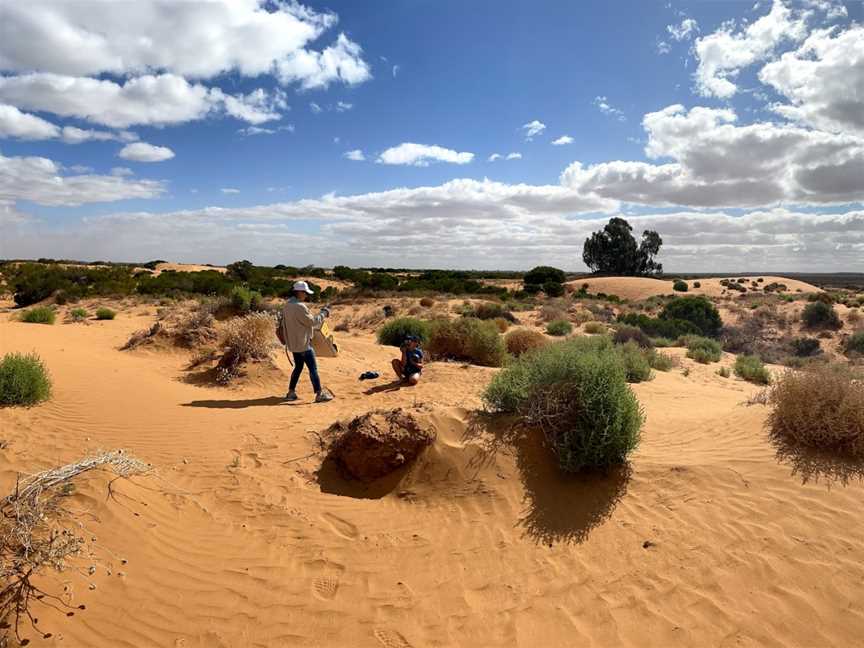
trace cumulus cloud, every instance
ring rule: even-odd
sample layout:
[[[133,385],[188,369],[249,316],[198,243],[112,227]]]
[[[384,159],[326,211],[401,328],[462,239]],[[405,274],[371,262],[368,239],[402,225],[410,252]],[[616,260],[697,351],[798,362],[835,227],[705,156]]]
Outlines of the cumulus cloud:
[[[62,167],[52,160],[41,157],[7,157],[0,154],[0,202],[12,204],[18,201],[29,201],[48,206],[76,206],[89,203],[108,202],[134,198],[153,198],[163,193],[165,188],[162,182],[150,180],[131,180],[119,175],[98,175],[89,173],[69,175],[63,173]]]
[[[739,90],[733,80],[740,70],[773,54],[782,42],[800,42],[808,34],[807,13],[789,8],[782,0],[774,0],[770,12],[745,27],[738,28],[733,22],[724,23],[719,29],[696,40],[694,48],[698,64],[695,75],[697,91],[704,96],[729,98]]]
[[[15,106],[0,104],[0,137],[7,138],[14,138],[30,140],[40,140],[56,138],[60,133],[59,127],[37,116],[21,112]]]
[[[335,44],[330,46],[320,52],[304,49],[298,50],[276,64],[277,77],[284,83],[300,82],[303,88],[308,89],[325,87],[338,80],[351,86],[367,81],[372,77],[370,67],[362,58],[362,48],[356,43],[347,38],[344,34],[340,34]]]
[[[558,138],[552,141],[552,145],[557,146],[569,145],[574,142],[574,138],[568,135],[563,135]]]
[[[435,145],[428,145],[406,142],[388,149],[378,156],[377,162],[390,165],[407,165],[424,167],[433,162],[444,162],[461,165],[470,163],[475,155],[470,152],[460,152]]]
[[[603,96],[596,96],[593,102],[596,107],[604,114],[613,117],[622,122],[626,120],[624,113],[619,109],[612,106],[608,101],[607,97]]]
[[[681,41],[690,39],[699,29],[698,24],[693,18],[685,18],[677,25],[673,24],[667,25],[667,31],[672,39],[676,41]]]
[[[346,151],[343,155],[346,159],[354,161],[365,161],[366,158],[362,150],[358,149]]]
[[[527,141],[531,141],[536,136],[542,133],[546,129],[546,125],[536,119],[525,124],[521,127],[524,137]]]
[[[521,153],[517,152],[512,152],[508,154],[507,155],[505,159],[508,160],[517,160],[522,158],[522,157]]]
[[[864,137],[864,26],[857,25],[840,32],[836,29],[824,29],[813,32],[797,50],[783,54],[780,59],[763,66],[758,78],[788,99],[790,104],[775,104],[772,109],[785,117],[819,129],[835,132],[853,132]]]
[[[131,161],[144,162],[155,162],[164,161],[173,158],[175,155],[171,148],[153,145],[143,142],[137,142],[127,145],[118,153],[118,157]]]
[[[345,112],[350,110],[353,108],[353,104],[347,102],[339,101],[336,103],[335,110],[338,112]]]
[[[496,153],[491,154],[487,159],[487,161],[492,162],[499,160],[517,160],[522,158],[522,154],[518,152],[512,152],[505,155],[500,154]]]
[[[751,207],[783,203],[798,204],[843,204],[864,200],[864,139],[849,135],[839,135],[768,122],[739,126],[735,124],[737,117],[733,110],[696,107],[687,112],[680,104],[644,116],[643,124],[648,135],[646,154],[653,158],[670,158],[671,162],[663,164],[617,161],[585,166],[578,162],[571,164],[562,175],[562,183],[580,192],[620,201],[649,205],[683,205],[695,207]]]

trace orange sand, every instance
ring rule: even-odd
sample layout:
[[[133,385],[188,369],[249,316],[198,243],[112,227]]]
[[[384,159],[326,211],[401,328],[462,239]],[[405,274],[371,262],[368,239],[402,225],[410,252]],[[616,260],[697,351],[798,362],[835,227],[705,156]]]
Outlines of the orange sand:
[[[82,480],[72,501],[96,514],[86,527],[107,550],[94,576],[70,570],[45,584],[59,593],[66,582],[73,601],[88,607],[71,618],[47,608],[37,610],[47,641],[25,632],[35,646],[141,647],[401,646],[853,646],[864,636],[864,525],[861,483],[802,483],[789,464],[778,461],[762,430],[766,409],[742,404],[757,388],[683,359],[690,376],[678,369],[633,387],[648,414],[642,443],[632,460],[630,476],[563,478],[538,443],[470,423],[479,393],[495,370],[432,362],[418,388],[392,389],[386,369],[396,350],[377,346],[369,332],[339,334],[341,357],[319,360],[324,381],[339,397],[332,404],[311,405],[305,376],[297,405],[281,404],[285,383],[266,378],[237,390],[184,383],[185,353],[117,351],[131,332],[152,322],[152,306],[122,311],[114,321],[47,326],[18,323],[0,314],[0,352],[38,350],[55,377],[55,399],[34,409],[1,408],[0,487],[8,493],[18,471],[33,471],[73,460],[92,450],[123,447],[157,467],[157,475],[116,483],[115,498],[106,498],[106,476]],[[316,480],[315,431],[374,407],[413,407],[438,426],[439,439],[412,472],[389,493],[365,492],[326,473]],[[378,369],[384,378],[371,384],[355,380],[366,369]],[[351,310],[337,307],[334,322]],[[598,289],[627,296],[620,287]]]

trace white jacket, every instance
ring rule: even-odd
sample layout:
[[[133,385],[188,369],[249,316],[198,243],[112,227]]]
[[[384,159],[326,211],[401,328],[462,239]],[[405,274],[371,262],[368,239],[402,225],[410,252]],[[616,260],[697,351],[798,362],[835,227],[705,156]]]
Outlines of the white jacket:
[[[301,353],[311,348],[311,344],[315,329],[319,329],[325,318],[324,312],[313,316],[305,304],[292,297],[284,305],[282,311],[282,317],[287,349],[293,353]]]

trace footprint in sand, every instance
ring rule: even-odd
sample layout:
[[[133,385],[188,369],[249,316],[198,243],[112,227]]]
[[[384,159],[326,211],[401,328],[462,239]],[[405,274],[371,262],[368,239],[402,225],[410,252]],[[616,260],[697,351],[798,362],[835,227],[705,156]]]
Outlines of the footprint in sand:
[[[328,576],[317,578],[313,581],[313,591],[314,595],[323,600],[330,600],[335,597],[339,587],[340,582],[338,578],[334,576]]]
[[[358,535],[358,530],[356,526],[350,522],[334,514],[325,512],[322,517],[334,531],[334,532],[343,537],[350,540],[356,539]]]
[[[374,635],[381,645],[387,648],[412,648],[411,644],[398,632],[386,629],[374,629]]]

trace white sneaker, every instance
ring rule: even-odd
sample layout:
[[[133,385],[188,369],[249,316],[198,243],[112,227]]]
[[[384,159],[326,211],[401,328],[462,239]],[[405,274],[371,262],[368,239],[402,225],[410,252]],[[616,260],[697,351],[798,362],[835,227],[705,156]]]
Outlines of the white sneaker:
[[[333,394],[328,390],[326,388],[322,388],[320,392],[316,395],[315,402],[318,403],[327,402],[333,400],[334,398]]]

